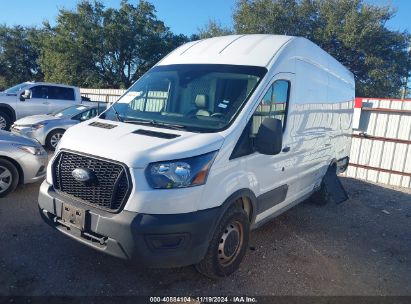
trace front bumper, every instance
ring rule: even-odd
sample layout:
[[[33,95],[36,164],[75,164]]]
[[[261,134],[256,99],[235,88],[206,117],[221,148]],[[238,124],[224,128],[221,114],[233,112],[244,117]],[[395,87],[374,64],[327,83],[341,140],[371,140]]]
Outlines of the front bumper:
[[[185,214],[146,214],[131,212],[124,210],[119,213],[115,214],[91,207],[58,194],[51,185],[44,181],[40,189],[39,198],[39,208],[42,218],[50,225],[66,235],[84,244],[97,250],[119,258],[131,260],[145,267],[164,268],[185,266],[198,263],[205,255],[214,230],[215,224],[221,211],[219,207]],[[63,202],[86,210],[83,230],[61,224]]]
[[[33,183],[42,180],[46,175],[47,164],[48,160],[48,156],[46,153],[43,155],[34,155],[27,153],[17,160],[21,167],[23,172],[24,180],[24,184],[29,183]]]

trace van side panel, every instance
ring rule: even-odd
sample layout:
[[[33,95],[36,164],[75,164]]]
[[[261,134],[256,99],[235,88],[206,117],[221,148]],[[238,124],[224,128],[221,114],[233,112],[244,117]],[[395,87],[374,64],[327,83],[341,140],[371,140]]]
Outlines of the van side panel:
[[[341,66],[330,60],[329,70],[331,71],[328,76],[328,102],[334,105],[335,109],[333,120],[333,134],[332,143],[334,150],[336,160],[349,156],[351,144],[352,122],[354,99],[355,95],[354,82],[347,81],[347,71],[341,68]],[[342,74],[345,77],[341,77]]]
[[[291,149],[288,154],[291,167],[284,169],[296,170],[296,177],[290,189],[284,202],[258,215],[256,219],[257,224],[274,215],[279,214],[310,194],[320,183],[329,165],[333,162],[349,155],[351,139],[351,122],[353,110],[353,102],[355,93],[353,76],[350,72],[332,57],[313,43],[303,38],[297,38],[288,44],[286,49],[281,52],[290,54],[292,49],[295,65],[295,85],[291,88],[293,97],[289,105],[286,129],[284,135],[284,140],[288,142]],[[276,73],[283,72],[276,68],[282,66],[281,62],[273,61],[272,66]],[[283,56],[277,56],[277,60]]]

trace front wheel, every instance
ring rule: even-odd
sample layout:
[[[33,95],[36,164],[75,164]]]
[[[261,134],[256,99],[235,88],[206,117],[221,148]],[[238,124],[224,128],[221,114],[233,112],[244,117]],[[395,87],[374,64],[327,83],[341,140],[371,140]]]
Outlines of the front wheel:
[[[65,130],[60,129],[58,130],[54,130],[49,133],[46,138],[46,143],[45,141],[46,146],[49,150],[53,151],[55,150],[65,131]]]
[[[207,252],[203,260],[195,266],[198,271],[206,276],[214,279],[227,276],[235,272],[238,268],[245,255],[248,245],[249,238],[250,224],[247,213],[240,207],[236,205],[232,205],[226,212],[217,227],[215,231]]]
[[[5,112],[0,110],[0,130],[9,130],[12,122],[10,116],[6,113]]]
[[[12,163],[7,160],[3,159],[0,159],[0,197],[4,197],[11,192],[14,191],[18,183],[19,179],[19,174],[17,169]]]

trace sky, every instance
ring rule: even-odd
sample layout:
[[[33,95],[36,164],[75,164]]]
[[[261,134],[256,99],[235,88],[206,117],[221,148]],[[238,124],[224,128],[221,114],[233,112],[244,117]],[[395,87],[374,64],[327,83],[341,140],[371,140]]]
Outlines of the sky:
[[[195,33],[211,19],[219,21],[223,25],[230,26],[232,23],[232,11],[236,0],[148,0],[156,7],[157,13],[157,17],[165,23],[174,33],[189,35]],[[53,25],[60,8],[72,9],[76,6],[77,0],[0,0],[0,24],[14,25],[37,26],[41,25],[44,20],[48,20]],[[411,32],[411,0],[366,0],[366,2],[379,5],[385,5],[389,4],[397,9],[396,15],[387,25],[390,29]],[[118,7],[121,0],[102,0],[105,6],[110,7]],[[129,0],[130,3],[137,3],[139,0]]]

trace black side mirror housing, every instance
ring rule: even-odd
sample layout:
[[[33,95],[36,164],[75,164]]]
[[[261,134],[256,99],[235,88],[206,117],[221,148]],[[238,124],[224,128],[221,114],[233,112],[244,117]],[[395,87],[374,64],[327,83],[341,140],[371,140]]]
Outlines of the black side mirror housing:
[[[263,121],[259,128],[256,136],[254,141],[254,145],[257,152],[267,155],[275,155],[281,152],[282,146],[282,137],[283,133],[282,126],[282,121],[278,119],[267,117]]]

